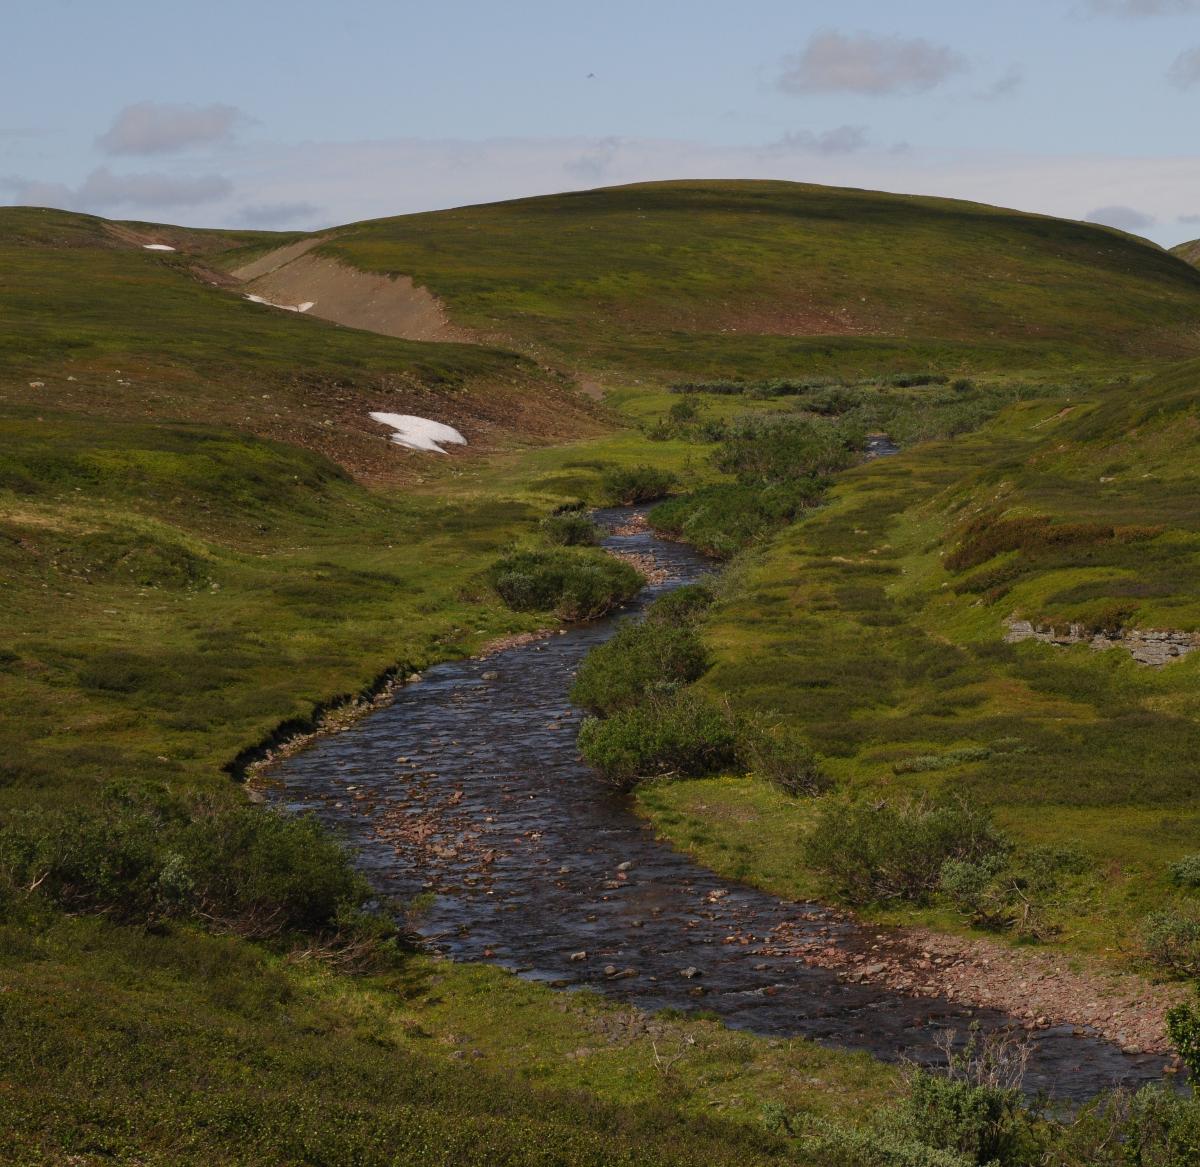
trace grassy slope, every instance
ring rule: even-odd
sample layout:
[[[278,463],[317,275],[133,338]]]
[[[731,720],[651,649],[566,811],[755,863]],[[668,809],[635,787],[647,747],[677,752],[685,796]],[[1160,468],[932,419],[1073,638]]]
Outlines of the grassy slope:
[[[1069,622],[1116,609],[1127,627],[1200,629],[1195,583],[1200,556],[1200,484],[1197,479],[1199,363],[1189,362],[1131,389],[1110,389],[1073,402],[1023,402],[975,435],[920,447],[845,475],[829,506],[789,530],[744,565],[711,630],[720,661],[705,682],[749,709],[778,711],[804,731],[850,788],[891,792],[946,789],[967,791],[999,808],[1002,821],[1027,843],[1080,844],[1098,863],[1058,912],[1068,945],[1128,952],[1139,915],[1176,895],[1167,880],[1167,863],[1200,847],[1200,653],[1156,671],[1135,663],[1125,652],[1002,643],[1004,619],[1013,614]],[[643,803],[665,832],[722,870],[795,895],[821,891],[800,860],[797,843],[813,804],[789,800],[750,780],[654,788]],[[972,517],[1047,515],[1059,523],[1086,524],[1076,542],[1000,553],[979,566],[951,572],[943,563]],[[988,759],[915,774],[894,765],[966,746],[993,747]],[[1102,525],[1150,526],[1149,537],[1129,542],[1105,537]]]
[[[0,211],[0,302],[9,330],[0,357],[0,704],[0,816],[29,805],[86,803],[102,782],[133,777],[238,796],[220,767],[287,718],[308,718],[317,702],[362,687],[385,669],[466,653],[491,636],[538,623],[503,610],[478,586],[477,573],[555,501],[590,490],[604,464],[644,460],[646,443],[635,434],[605,434],[595,414],[523,359],[491,349],[402,343],[257,308],[198,281],[188,269],[215,241],[139,224],[139,232],[192,250],[164,260],[88,217],[36,211]],[[0,1029],[8,1056],[0,1073],[0,1158],[7,1162],[473,1162],[771,1162],[783,1152],[758,1126],[759,1098],[793,1099],[797,1080],[817,1113],[891,1090],[891,1076],[864,1060],[672,1022],[649,1036],[615,1007],[578,1002],[557,1013],[558,997],[494,972],[411,962],[405,971],[366,979],[333,973],[312,960],[282,960],[234,937],[212,938],[181,926],[146,933],[97,920],[61,918],[38,935],[0,920]],[[470,420],[472,437],[496,410],[488,458],[474,446],[442,460],[390,447],[361,415],[380,406]],[[691,446],[666,442],[654,454],[686,473]],[[684,1058],[669,1075],[655,1070],[652,1042]],[[545,445],[569,432],[575,444]]]
[[[369,270],[408,274],[444,298],[458,322],[585,367],[671,374],[758,376],[800,371],[867,371],[931,364],[946,368],[1026,367],[1114,358],[1190,355],[1200,350],[1194,319],[1200,302],[1200,276],[1172,256],[1120,232],[964,202],[776,182],[696,182],[651,184],[596,190],[361,223],[339,229],[324,251]]]
[[[1200,260],[1200,240],[1192,240],[1176,245],[1170,249],[1170,253],[1195,266]]]

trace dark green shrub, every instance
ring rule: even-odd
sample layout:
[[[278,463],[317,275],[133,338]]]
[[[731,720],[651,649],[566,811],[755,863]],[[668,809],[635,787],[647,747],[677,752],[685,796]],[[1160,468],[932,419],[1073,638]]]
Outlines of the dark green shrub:
[[[1200,975],[1200,917],[1194,908],[1182,909],[1167,908],[1149,914],[1143,918],[1140,930],[1142,947],[1147,957],[1160,968],[1179,976],[1192,977]]]
[[[783,724],[768,725],[761,719],[744,724],[738,737],[741,760],[755,776],[769,782],[791,796],[818,794],[832,787],[832,781],[822,768],[819,757],[796,730]]]
[[[549,550],[528,550],[511,552],[495,563],[488,573],[488,581],[508,606],[518,611],[553,611],[564,620],[584,620],[597,618],[637,593],[644,582],[643,577],[628,563],[603,553],[577,549],[556,548]]]
[[[702,776],[733,765],[737,755],[736,733],[730,716],[696,694],[685,690],[668,699],[649,700],[605,719],[590,718],[584,722],[579,735],[579,748],[585,759],[621,790],[630,790],[643,778],[666,775]]]
[[[153,788],[109,788],[95,806],[60,811],[40,810],[12,816],[0,831],[0,882],[72,912],[99,912],[123,922],[147,925],[163,919],[185,919],[254,938],[300,935],[332,938],[379,930],[359,910],[372,894],[366,880],[354,868],[347,852],[311,819],[289,817],[258,807],[222,805],[196,798],[185,800]]]
[[[630,467],[612,467],[605,471],[601,478],[600,489],[602,500],[609,505],[631,505],[660,498],[666,495],[676,484],[676,477],[672,472],[645,465]]]
[[[842,898],[855,905],[899,899],[923,902],[938,888],[944,863],[951,859],[976,861],[1008,848],[1007,842],[992,823],[990,813],[963,800],[888,802],[858,802],[845,799],[831,799],[823,806],[803,847],[807,864],[824,875]]]
[[[689,584],[674,589],[658,597],[648,608],[645,617],[646,624],[694,625],[701,619],[714,600],[712,589],[704,584]]]
[[[666,536],[683,540],[714,557],[728,559],[757,539],[790,523],[805,509],[817,505],[828,485],[828,480],[809,478],[795,482],[766,485],[718,484],[658,504],[648,515],[650,525]]]
[[[655,620],[642,623],[625,623],[610,640],[593,648],[582,663],[570,692],[572,702],[594,713],[607,716],[650,698],[668,696],[702,675],[709,666],[709,656],[693,627]]]
[[[865,433],[853,426],[784,415],[742,418],[731,425],[714,458],[718,469],[735,476],[743,484],[791,482],[806,478],[819,479],[848,466],[865,443]]]
[[[1192,888],[1200,887],[1200,853],[1192,853],[1170,865],[1169,872],[1172,882],[1179,886]]]
[[[543,534],[549,542],[562,546],[584,546],[597,544],[600,534],[598,527],[585,515],[577,512],[564,512],[548,516],[541,524]]]

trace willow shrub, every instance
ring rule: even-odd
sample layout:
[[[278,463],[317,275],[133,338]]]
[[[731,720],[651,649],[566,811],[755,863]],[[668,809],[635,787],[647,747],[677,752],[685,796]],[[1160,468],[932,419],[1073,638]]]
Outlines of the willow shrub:
[[[645,582],[641,574],[626,562],[600,552],[573,548],[554,548],[545,550],[522,550],[510,552],[495,563],[488,572],[488,581],[505,603],[516,611],[552,611],[565,620],[584,620],[598,618],[635,595]]]

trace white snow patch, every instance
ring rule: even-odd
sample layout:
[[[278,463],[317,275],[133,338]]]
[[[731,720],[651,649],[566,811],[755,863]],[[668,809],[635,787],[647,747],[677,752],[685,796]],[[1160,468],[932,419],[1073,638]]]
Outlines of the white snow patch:
[[[441,444],[468,444],[462,434],[452,427],[435,421],[414,416],[379,412],[372,412],[369,416],[375,421],[392,427],[395,432],[391,435],[391,441],[407,448],[432,452],[446,453]]]
[[[249,301],[282,310],[301,313],[306,313],[316,304],[312,301],[307,301],[297,305],[288,305],[275,303],[255,294],[247,294],[243,297]]]
[[[146,244],[142,247],[147,250],[166,252],[172,252],[176,251],[176,248],[165,244]]]

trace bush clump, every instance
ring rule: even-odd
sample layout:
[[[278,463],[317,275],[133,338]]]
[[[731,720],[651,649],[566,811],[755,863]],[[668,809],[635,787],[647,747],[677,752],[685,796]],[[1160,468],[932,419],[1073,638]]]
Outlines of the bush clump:
[[[632,505],[661,498],[668,494],[678,481],[672,472],[646,465],[630,467],[611,467],[603,473],[600,485],[601,498],[609,505]]]
[[[840,896],[853,905],[900,900],[923,902],[938,889],[944,864],[950,860],[979,861],[990,855],[1006,851],[1010,845],[995,827],[988,812],[962,799],[863,802],[840,798],[826,802],[803,846],[807,863],[828,879]]]
[[[590,718],[584,722],[579,735],[579,747],[584,758],[620,790],[630,790],[643,778],[668,775],[697,776],[713,773],[734,764],[737,757],[737,733],[728,713],[687,689],[668,697],[648,700],[603,719]]]
[[[767,725],[761,719],[744,723],[739,738],[739,749],[741,760],[755,776],[770,783],[791,796],[819,794],[830,789],[833,781],[822,767],[820,759],[798,732],[783,724]]]
[[[687,624],[672,624],[661,618],[640,623],[625,623],[610,640],[592,649],[580,667],[570,693],[571,702],[601,716],[609,716],[649,698],[668,696],[701,676],[709,667],[709,655],[693,627]]]
[[[1143,951],[1154,964],[1171,974],[1186,977],[1200,976],[1200,916],[1194,909],[1166,908],[1151,913],[1142,919],[1140,932]]]
[[[391,930],[360,911],[373,894],[364,877],[354,869],[347,852],[312,819],[287,816],[254,806],[225,806],[195,796],[186,800],[153,787],[109,787],[96,805],[65,810],[35,810],[11,816],[0,831],[0,879],[9,909],[35,898],[72,912],[99,912],[121,922],[148,926],[167,919],[186,920],[253,939],[317,937],[333,942]]]
[[[629,564],[612,556],[582,549],[555,548],[547,550],[521,550],[510,552],[494,564],[487,574],[488,581],[507,606],[518,611],[553,611],[564,620],[585,620],[597,618],[635,595],[644,583],[644,578]]]
[[[561,546],[589,546],[598,543],[600,534],[599,529],[586,515],[575,511],[567,511],[546,516],[541,525],[542,532],[548,542]]]
[[[1200,853],[1194,853],[1185,856],[1171,865],[1169,869],[1170,878],[1177,886],[1193,888],[1200,887]]]

